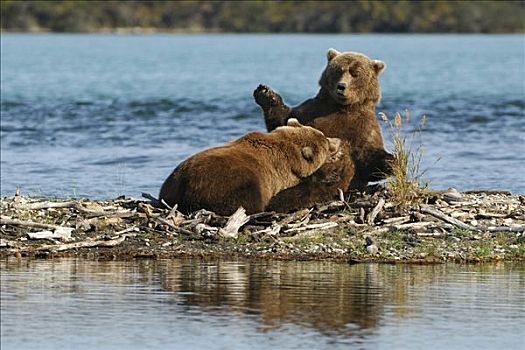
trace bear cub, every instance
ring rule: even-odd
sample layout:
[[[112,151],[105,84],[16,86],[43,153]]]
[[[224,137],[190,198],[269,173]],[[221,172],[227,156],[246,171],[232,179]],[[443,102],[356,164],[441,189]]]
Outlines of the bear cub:
[[[320,89],[316,96],[293,108],[287,106],[279,95],[265,85],[260,85],[254,92],[255,101],[263,109],[266,127],[270,131],[281,125],[285,125],[288,118],[296,118],[303,124],[311,126],[321,131],[328,137],[339,138],[349,143],[349,156],[355,167],[355,172],[348,187],[342,190],[353,189],[363,190],[368,182],[380,180],[391,174],[390,163],[392,155],[385,151],[381,130],[376,117],[375,108],[380,99],[381,91],[378,77],[386,67],[384,62],[377,60],[373,60],[360,53],[354,52],[339,52],[334,49],[329,49],[327,53],[327,65],[324,70],[319,81]]]
[[[230,215],[242,205],[248,214],[264,211],[271,198],[281,191],[294,186],[317,170],[334,154],[338,152],[341,145],[340,140],[326,138],[322,132],[314,128],[302,125],[295,119],[289,119],[286,126],[278,127],[270,133],[253,132],[225,145],[205,150],[192,156],[180,164],[164,182],[158,196],[171,206],[178,205],[178,209],[186,213],[205,208],[221,215]]]

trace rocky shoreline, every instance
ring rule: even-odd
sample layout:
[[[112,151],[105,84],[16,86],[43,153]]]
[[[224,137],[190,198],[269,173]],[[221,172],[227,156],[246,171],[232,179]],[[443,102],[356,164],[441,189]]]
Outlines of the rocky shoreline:
[[[80,257],[96,259],[119,259],[192,257],[215,258],[248,258],[294,260],[328,260],[354,263],[365,262],[406,263],[434,263],[453,262],[468,263],[502,261],[525,261],[525,196],[504,192],[471,191],[461,193],[454,190],[430,192],[416,204],[402,209],[393,205],[386,190],[380,188],[368,193],[356,193],[346,198],[289,214],[261,213],[247,216],[241,208],[229,218],[203,210],[185,216],[174,208],[165,208],[152,197],[146,194],[147,199],[118,198],[114,200],[98,201],[84,199],[66,200],[25,197],[19,194],[0,199],[0,258],[6,258],[10,256],[35,258]]]

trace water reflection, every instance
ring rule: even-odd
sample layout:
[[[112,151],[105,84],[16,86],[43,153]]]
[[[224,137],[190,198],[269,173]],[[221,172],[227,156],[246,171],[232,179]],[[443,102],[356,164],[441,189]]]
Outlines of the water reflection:
[[[433,266],[352,265],[325,262],[229,261],[176,260],[117,262],[89,261],[72,259],[18,262],[12,259],[0,262],[1,276],[2,345],[31,348],[37,339],[49,341],[49,348],[89,348],[102,341],[104,334],[122,328],[123,333],[148,331],[148,337],[131,338],[111,338],[108,348],[165,348],[167,339],[177,339],[178,348],[243,348],[243,337],[258,339],[252,348],[302,348],[316,344],[328,349],[351,343],[366,348],[422,348],[434,343],[437,348],[460,348],[477,344],[476,348],[514,347],[523,345],[524,328],[521,321],[525,316],[525,266],[510,264],[471,266],[443,265]],[[32,328],[33,338],[26,337],[23,329]],[[442,331],[447,331],[448,338],[439,337]],[[202,336],[196,340],[194,331]]]

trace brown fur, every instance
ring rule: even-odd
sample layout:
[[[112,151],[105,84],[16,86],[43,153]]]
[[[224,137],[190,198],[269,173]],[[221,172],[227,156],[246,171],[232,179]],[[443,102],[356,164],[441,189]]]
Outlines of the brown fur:
[[[263,110],[268,130],[272,130],[276,127],[285,123],[288,118],[293,117],[298,119],[301,123],[312,126],[322,131],[326,136],[339,138],[350,143],[350,155],[355,165],[355,174],[349,187],[356,189],[363,189],[368,182],[380,180],[391,173],[389,163],[392,156],[385,151],[380,127],[375,114],[375,106],[379,101],[381,94],[378,76],[386,68],[383,62],[370,59],[363,54],[352,52],[340,53],[330,48],[327,54],[328,62],[319,82],[321,88],[316,96],[293,108],[286,106],[280,96],[267,87],[260,85],[254,93],[254,97]],[[338,84],[346,84],[344,91],[338,90]]]
[[[355,171],[353,162],[348,155],[350,151],[349,143],[345,141],[340,141],[341,145],[336,153],[332,154],[323,166],[310,176],[304,179],[297,185],[282,191],[272,198],[265,211],[272,211],[285,213],[301,209],[307,207],[311,207],[318,203],[331,200],[338,193],[338,189],[347,189]]]
[[[315,172],[337,148],[336,142],[325,137],[323,133],[311,127],[303,126],[294,119],[290,119],[287,126],[280,127],[267,134],[253,132],[225,145],[209,149],[199,153],[182,162],[165,181],[158,196],[171,206],[177,204],[180,211],[189,212],[204,208],[222,215],[230,215],[242,205],[248,214],[263,211],[272,197],[282,190],[296,185],[303,179]]]

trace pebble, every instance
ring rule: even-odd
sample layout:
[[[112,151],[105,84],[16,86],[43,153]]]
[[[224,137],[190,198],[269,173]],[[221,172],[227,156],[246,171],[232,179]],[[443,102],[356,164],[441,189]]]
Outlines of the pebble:
[[[461,201],[463,197],[462,196],[455,188],[450,188],[443,194],[443,198],[447,203],[459,202]]]

